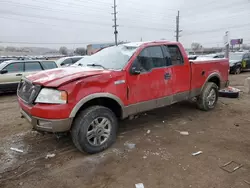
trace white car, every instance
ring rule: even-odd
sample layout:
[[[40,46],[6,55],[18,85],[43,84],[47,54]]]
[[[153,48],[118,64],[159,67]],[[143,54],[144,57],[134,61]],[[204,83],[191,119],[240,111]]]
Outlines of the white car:
[[[62,67],[69,66],[75,63],[84,57],[85,56],[70,56],[68,57],[64,57],[57,60],[56,63],[58,66],[58,67]]]

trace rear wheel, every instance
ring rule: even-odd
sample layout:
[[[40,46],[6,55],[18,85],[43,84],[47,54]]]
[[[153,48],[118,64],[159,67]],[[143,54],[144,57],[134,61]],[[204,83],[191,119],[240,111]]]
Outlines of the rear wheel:
[[[204,111],[208,111],[214,109],[215,105],[216,106],[218,98],[218,87],[215,83],[211,82],[207,82],[209,83],[206,83],[203,89],[201,94],[198,98],[197,103],[198,108]]]
[[[80,112],[74,121],[73,126],[71,133],[73,142],[78,149],[82,152],[86,152],[92,154],[100,152],[104,150],[110,146],[115,142],[118,125],[117,119],[114,113],[109,109],[105,107],[101,106],[92,106]]]

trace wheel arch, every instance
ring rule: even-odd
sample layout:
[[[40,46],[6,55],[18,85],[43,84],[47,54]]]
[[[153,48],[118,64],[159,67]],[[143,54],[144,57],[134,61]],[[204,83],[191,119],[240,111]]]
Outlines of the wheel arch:
[[[202,91],[206,83],[211,82],[215,83],[218,87],[219,90],[221,86],[221,77],[219,73],[213,73],[209,75],[206,80],[202,87],[201,91]]]
[[[97,105],[101,105],[109,108],[114,112],[117,117],[123,119],[124,117],[124,105],[121,99],[118,97],[110,93],[96,93],[87,96],[83,98],[75,105],[70,114],[70,118],[75,118],[78,113],[81,110],[90,106]]]

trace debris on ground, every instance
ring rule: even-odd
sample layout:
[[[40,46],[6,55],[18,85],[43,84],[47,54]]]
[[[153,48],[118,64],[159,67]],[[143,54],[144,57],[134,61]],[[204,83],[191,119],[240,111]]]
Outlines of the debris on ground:
[[[242,91],[236,88],[232,87],[228,86],[230,87],[224,88],[226,89],[219,90],[219,97],[235,98],[238,98],[239,96],[239,92]]]
[[[45,158],[46,158],[46,159],[55,157],[55,154],[47,154]]]
[[[149,130],[148,129],[147,134],[150,134],[151,131]]]
[[[250,94],[250,77],[249,77],[245,79],[244,83],[244,87],[245,93]]]
[[[233,124],[237,127],[239,127],[239,124]]]
[[[23,150],[19,150],[21,149],[11,147],[10,150],[15,151],[21,153],[23,153]]]
[[[144,187],[143,183],[139,183],[134,185],[136,186],[134,187],[139,188],[144,188]]]
[[[23,182],[21,182],[20,181],[19,186],[22,186],[23,184]]]
[[[49,164],[45,164],[45,168],[47,169],[51,167],[53,165]]]
[[[192,153],[192,156],[196,156],[202,154],[204,152],[200,151],[197,151],[199,152]]]
[[[123,146],[125,146],[129,149],[134,149],[136,145],[137,144],[127,142],[123,144],[125,145]]]
[[[249,185],[250,185],[250,182],[246,180],[244,180],[245,183]]]
[[[185,131],[181,131],[180,134],[186,136],[190,135],[189,134],[189,132]]]
[[[148,156],[143,156],[143,159],[146,159],[147,157]]]
[[[240,169],[243,165],[238,163],[234,161],[231,161],[227,163],[220,167],[221,169],[229,173],[235,172],[236,170]]]

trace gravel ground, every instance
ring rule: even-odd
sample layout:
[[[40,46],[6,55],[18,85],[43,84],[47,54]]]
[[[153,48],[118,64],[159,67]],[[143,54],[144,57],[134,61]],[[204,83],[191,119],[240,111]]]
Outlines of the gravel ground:
[[[57,187],[70,188],[74,187],[91,188],[122,188],[135,187],[135,183],[143,183],[146,188],[185,188],[189,187],[198,188],[246,188],[250,187],[246,182],[250,182],[250,119],[249,115],[250,105],[249,95],[242,93],[239,99],[220,98],[216,109],[210,112],[203,112],[196,109],[194,105],[186,102],[148,112],[141,115],[136,119],[121,122],[117,141],[110,149],[95,155],[89,155],[78,152],[73,145],[69,136],[65,136],[59,139],[50,134],[41,134],[31,130],[30,125],[20,117],[15,94],[6,94],[0,96],[0,180],[0,187],[9,188],[17,187],[32,188],[52,188]],[[234,75],[230,76],[231,85],[243,89],[244,79],[250,75],[248,72],[240,75]],[[233,173],[229,173],[219,168],[224,164],[231,161],[244,165]],[[135,148],[127,149],[126,143],[135,143]],[[22,153],[10,150],[11,146],[20,149],[24,152]],[[192,156],[192,152],[203,151],[200,155]],[[55,157],[46,159],[46,154],[55,154]],[[180,131],[187,131],[189,135],[181,135]],[[237,165],[231,165],[227,169],[233,169]]]

